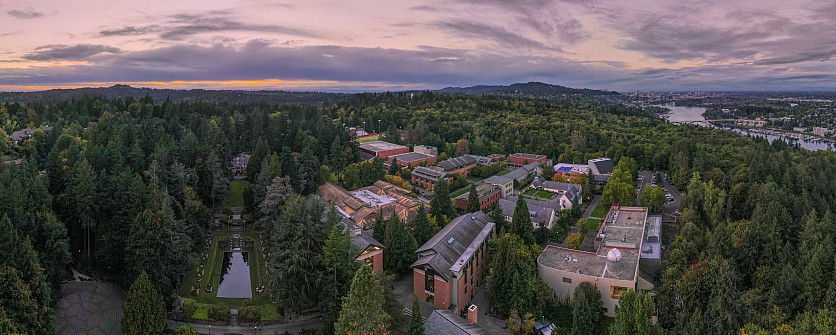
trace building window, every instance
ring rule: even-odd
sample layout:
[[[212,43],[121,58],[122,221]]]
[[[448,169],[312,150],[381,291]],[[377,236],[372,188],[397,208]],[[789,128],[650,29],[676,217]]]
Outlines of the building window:
[[[613,286],[611,288],[611,297],[614,299],[619,299],[622,294],[628,290],[629,289],[625,287]]]
[[[364,259],[365,264],[373,268],[373,257],[368,257]]]
[[[431,304],[435,303],[434,302],[434,295],[428,294],[426,298],[426,302],[430,303]]]
[[[562,279],[564,283],[572,283],[572,279],[567,277],[563,277]]]
[[[425,291],[430,292],[434,293],[434,275],[428,272],[427,272],[425,276]]]

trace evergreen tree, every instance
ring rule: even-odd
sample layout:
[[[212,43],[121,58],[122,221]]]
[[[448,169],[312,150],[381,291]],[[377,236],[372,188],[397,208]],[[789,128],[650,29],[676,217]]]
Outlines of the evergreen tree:
[[[525,244],[517,235],[505,234],[493,240],[491,248],[493,252],[491,257],[488,280],[488,286],[494,298],[497,308],[504,313],[514,310],[524,313],[532,310],[532,304],[537,288],[536,256],[540,253],[537,247]]]
[[[333,332],[333,327],[337,320],[341,306],[340,302],[349,291],[352,279],[358,267],[358,263],[355,261],[356,247],[352,244],[349,227],[345,227],[339,224],[333,225],[323,248],[323,261],[326,268],[325,272],[327,285],[323,285],[323,296],[320,309],[324,311],[329,322],[325,325],[327,334]]]
[[[335,329],[336,335],[361,334],[387,334],[391,318],[384,309],[385,293],[378,276],[374,274],[369,266],[361,265],[354,277],[349,294],[343,300],[343,304]]]
[[[96,175],[91,166],[86,159],[83,158],[73,166],[69,176],[68,193],[62,194],[61,198],[72,211],[72,220],[70,224],[72,228],[80,228],[84,232],[80,240],[84,241],[82,247],[86,252],[86,256],[90,258],[91,248],[91,230],[95,225],[95,219],[93,214],[96,186]]]
[[[162,298],[156,291],[147,274],[143,270],[131,286],[126,299],[124,310],[124,316],[121,323],[122,331],[126,334],[130,335],[135,334],[163,334],[165,327],[165,306]]]
[[[401,170],[401,165],[396,161],[398,160],[394,159],[390,162],[390,166],[388,172],[389,175],[399,175],[399,174]]]
[[[431,238],[434,234],[434,229],[430,225],[430,221],[425,207],[422,202],[422,204],[420,204],[414,220],[412,224],[414,228],[413,231],[414,236],[418,245],[422,245]]]
[[[346,165],[345,157],[344,152],[344,148],[341,143],[340,136],[335,136],[334,140],[331,145],[329,152],[329,156],[331,161],[331,166],[334,170],[338,174],[343,171]]]
[[[531,244],[535,243],[534,230],[526,200],[522,196],[518,196],[517,201],[512,219],[511,226],[512,227],[511,232],[521,237],[526,244]]]
[[[599,334],[600,324],[602,320],[602,315],[601,313],[603,305],[600,292],[588,282],[581,282],[574,292],[572,319],[572,334],[576,335],[587,334]]]
[[[470,187],[467,206],[467,213],[473,213],[481,210],[481,206],[475,184],[471,184]]]
[[[298,174],[297,174],[299,185],[298,189],[301,194],[306,195],[315,193],[317,190],[320,174],[320,164],[318,159],[315,154],[318,148],[314,148],[316,145],[314,140],[310,139],[299,157],[298,169]]]
[[[653,324],[652,318],[655,310],[655,306],[650,295],[644,292],[638,293],[631,289],[621,295],[614,320],[609,329],[611,335],[621,335],[644,334],[652,335],[661,333],[657,326]]]
[[[415,239],[402,223],[398,215],[394,214],[388,219],[384,239],[384,261],[387,269],[394,272],[400,273],[409,267],[415,260],[415,251],[418,247],[417,243]]]
[[[283,208],[286,203],[293,193],[293,191],[288,177],[275,177],[272,181],[270,185],[266,187],[264,200],[259,205],[259,209],[262,214],[261,220],[262,226],[269,226],[278,221]]]
[[[375,218],[372,229],[373,229],[373,237],[378,241],[383,242],[385,238],[386,229],[387,223],[383,216],[382,211],[379,211]]]
[[[501,207],[497,205],[492,211],[490,216],[496,226],[495,230],[498,232],[505,232],[507,224],[505,215],[503,213]]]
[[[419,301],[417,295],[413,295],[412,314],[412,319],[410,323],[408,335],[424,335],[424,324],[422,314],[421,316]]]
[[[438,181],[433,190],[434,194],[430,204],[430,213],[437,221],[441,226],[441,223],[447,224],[446,220],[454,218],[456,213],[449,195],[449,184],[443,179]]]
[[[297,163],[296,158],[291,150],[288,146],[284,146],[280,156],[281,173],[291,181],[298,181],[297,173],[298,175]],[[298,192],[299,183],[293,182],[294,191]]]
[[[0,219],[0,251],[0,328],[14,329],[22,334],[55,334],[54,321],[50,306],[51,292],[46,276],[38,260],[38,256],[28,239],[21,238],[17,230],[12,224],[8,216],[4,215]]]
[[[270,149],[268,143],[263,137],[259,137],[256,144],[255,149],[250,157],[248,165],[246,170],[247,178],[250,182],[255,181],[259,175],[263,167],[262,163],[265,158],[269,157],[270,153]]]

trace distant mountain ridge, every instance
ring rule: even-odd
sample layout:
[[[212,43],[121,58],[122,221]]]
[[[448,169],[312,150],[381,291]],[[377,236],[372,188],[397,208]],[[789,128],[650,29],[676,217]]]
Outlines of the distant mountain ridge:
[[[95,87],[72,89],[52,89],[43,91],[23,92],[0,92],[0,102],[36,102],[45,103],[56,102],[84,96],[99,96],[110,99],[131,97],[140,98],[149,95],[156,101],[161,102],[168,98],[175,102],[190,101],[200,101],[242,103],[334,103],[350,97],[351,93],[304,92],[273,90],[250,91],[240,90],[170,89],[140,88],[124,85],[116,85],[108,87]],[[546,99],[587,98],[605,98],[618,96],[619,93],[612,91],[572,88],[538,82],[529,82],[506,85],[480,85],[468,87],[449,87],[433,91],[438,93],[459,94],[494,95],[523,98]],[[423,91],[408,91],[412,92],[425,92]]]
[[[149,94],[157,102],[161,102],[168,98],[174,101],[199,101],[249,103],[267,102],[276,103],[327,103],[336,102],[347,98],[351,94],[339,93],[311,92],[303,92],[272,90],[253,91],[237,90],[215,90],[193,89],[186,90],[172,89],[138,88],[126,85],[116,85],[108,87],[96,87],[72,89],[54,89],[42,91],[24,92],[0,92],[0,102],[57,102],[87,95],[92,96],[99,96],[111,99],[128,97],[141,98]]]
[[[479,85],[468,87],[449,87],[438,90],[435,92],[450,93],[475,94],[486,94],[515,96],[537,98],[551,98],[564,97],[576,95],[593,96],[619,96],[619,92],[589,89],[584,88],[580,89],[567,87],[539,82],[530,82],[526,83],[517,83],[509,85]]]

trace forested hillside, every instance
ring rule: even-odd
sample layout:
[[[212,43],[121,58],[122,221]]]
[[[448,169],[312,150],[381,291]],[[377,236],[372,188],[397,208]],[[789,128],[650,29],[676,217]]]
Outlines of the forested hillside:
[[[281,191],[303,195],[314,193],[318,184],[331,180],[364,184],[382,177],[375,169],[359,169],[357,145],[342,127],[379,123],[389,141],[437,146],[440,152],[455,156],[460,139],[469,141],[468,152],[479,155],[522,152],[545,154],[559,162],[583,162],[596,157],[633,158],[639,169],[668,170],[673,183],[688,192],[681,215],[681,233],[670,246],[655,299],[660,326],[674,334],[727,334],[769,332],[799,333],[832,332],[836,315],[836,219],[836,155],[827,151],[806,151],[777,140],[774,144],[726,131],[690,126],[674,126],[640,109],[585,100],[574,103],[489,96],[455,95],[430,93],[355,94],[333,103],[301,104],[245,104],[162,100],[147,96],[138,100],[90,96],[54,103],[5,103],[0,109],[3,142],[11,131],[47,124],[55,128],[48,132],[39,131],[19,148],[5,141],[0,149],[25,160],[22,165],[4,165],[0,180],[0,323],[0,330],[15,329],[22,333],[51,334],[51,305],[59,282],[69,262],[127,287],[143,271],[166,299],[179,289],[190,265],[195,264],[213,205],[224,200],[232,172],[230,161],[235,153],[252,152],[248,204],[252,207],[271,197],[277,206],[264,207],[262,226],[271,227],[276,240],[293,239],[285,230],[303,228],[317,210],[296,197],[277,197]],[[292,280],[316,283],[332,276],[321,250],[332,227],[306,230],[305,240],[295,252],[309,262],[285,265],[311,272],[305,277],[291,277],[279,299],[296,308],[324,305],[333,299],[316,289],[290,290]],[[514,304],[517,311],[543,315],[552,311],[535,284],[517,293]],[[532,257],[525,258],[526,278],[537,278]],[[512,251],[520,242],[510,238],[504,248]],[[403,129],[405,137],[393,136]]]

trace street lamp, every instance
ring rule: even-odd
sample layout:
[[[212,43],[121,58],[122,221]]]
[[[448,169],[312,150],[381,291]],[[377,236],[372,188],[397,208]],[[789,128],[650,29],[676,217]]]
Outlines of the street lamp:
[[[380,125],[381,120],[379,118],[378,123],[378,133],[379,135],[381,131],[380,127],[381,129],[381,123]]]

